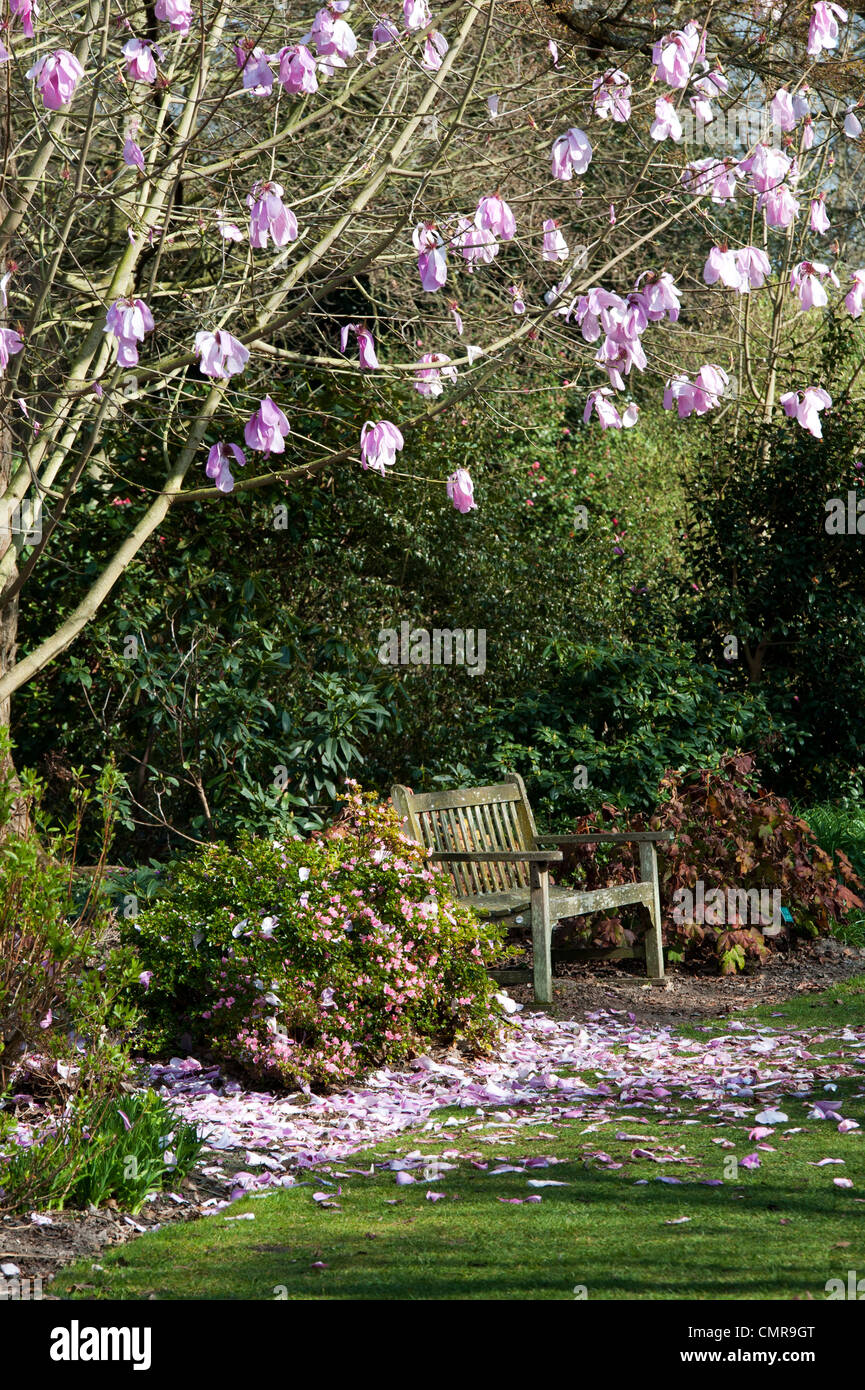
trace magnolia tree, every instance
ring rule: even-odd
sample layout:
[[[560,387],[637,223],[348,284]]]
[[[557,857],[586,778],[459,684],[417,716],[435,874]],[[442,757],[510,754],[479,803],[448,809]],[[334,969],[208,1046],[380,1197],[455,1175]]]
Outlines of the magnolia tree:
[[[831,395],[811,374],[802,320],[813,334],[825,312],[862,314],[865,276],[833,229],[833,198],[858,159],[856,25],[837,4],[761,4],[695,15],[678,28],[645,5],[624,6],[612,24],[588,8],[507,0],[463,0],[432,13],[426,0],[409,0],[385,14],[359,0],[257,8],[211,0],[158,0],[153,7],[93,0],[81,8],[7,0],[0,53],[3,176],[0,194],[2,429],[0,473],[0,724],[8,722],[10,696],[73,643],[172,508],[198,502],[233,506],[244,493],[339,468],[365,468],[370,486],[425,486],[432,500],[466,513],[478,506],[469,460],[456,460],[450,477],[431,480],[410,450],[413,430],[466,398],[489,403],[507,426],[514,374],[563,372],[595,428],[638,428],[639,402],[655,397],[681,418],[747,408],[818,435]],[[122,543],[71,589],[55,630],[19,654],[16,632],[19,598],[38,564],[50,564],[56,528],[80,521],[81,498],[124,491],[131,480],[114,447],[119,430],[136,432],[146,467]]]

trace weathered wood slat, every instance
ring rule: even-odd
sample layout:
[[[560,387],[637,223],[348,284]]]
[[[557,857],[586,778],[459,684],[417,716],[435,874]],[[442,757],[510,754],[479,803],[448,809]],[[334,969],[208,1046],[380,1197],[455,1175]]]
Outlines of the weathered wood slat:
[[[411,797],[416,811],[435,809],[447,810],[470,805],[499,804],[518,801],[520,796],[518,786],[509,783],[476,788],[418,794]]]
[[[488,972],[491,978],[496,982],[506,985],[510,985],[531,982],[533,975],[530,969],[504,969],[500,970],[491,970]]]
[[[551,955],[553,963],[586,960],[603,960],[642,959],[645,955],[643,948],[626,946],[613,948],[577,947],[557,948],[552,946]]]
[[[549,844],[562,845],[575,844],[592,844],[662,842],[667,843],[672,841],[673,833],[669,831],[662,832],[605,833],[597,833],[577,835],[553,836],[541,836],[537,838],[537,842],[542,845]]]
[[[563,854],[553,851],[522,850],[511,851],[474,851],[466,850],[437,853],[431,856],[434,860],[452,863],[491,863],[495,862],[508,863],[549,864],[563,862]]]

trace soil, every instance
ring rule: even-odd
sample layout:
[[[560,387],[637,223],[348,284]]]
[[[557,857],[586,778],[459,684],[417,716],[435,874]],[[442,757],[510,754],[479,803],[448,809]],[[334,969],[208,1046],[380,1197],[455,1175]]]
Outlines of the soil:
[[[631,1013],[637,1022],[657,1026],[722,1017],[758,1004],[779,1004],[801,993],[821,991],[865,970],[865,950],[846,947],[829,938],[799,945],[785,954],[778,952],[757,973],[723,977],[672,968],[662,984],[650,984],[637,966],[623,967],[605,963],[571,967],[555,981],[555,1003],[546,1011],[556,1018],[582,1020],[604,1009]],[[224,1196],[224,1190],[197,1170],[177,1187],[181,1203],[162,1193],[133,1217],[112,1206],[81,1212],[52,1212],[50,1225],[38,1225],[25,1215],[0,1217],[0,1264],[15,1265],[20,1280],[42,1279],[41,1297],[51,1299],[50,1281],[61,1267],[79,1258],[98,1266],[101,1249],[121,1244],[170,1221],[191,1220],[206,1213],[205,1202]],[[527,1008],[534,1007],[530,985],[508,987],[508,994]],[[0,1278],[0,1297],[16,1297],[14,1277]]]

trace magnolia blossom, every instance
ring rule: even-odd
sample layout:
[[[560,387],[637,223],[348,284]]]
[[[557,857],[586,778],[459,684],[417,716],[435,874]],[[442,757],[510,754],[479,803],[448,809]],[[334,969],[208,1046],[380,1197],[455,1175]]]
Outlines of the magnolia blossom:
[[[816,57],[824,50],[830,50],[836,48],[838,44],[839,30],[838,19],[845,23],[848,17],[847,12],[840,5],[822,0],[818,0],[811,19],[809,29],[807,52],[809,56]]]
[[[272,237],[275,246],[282,247],[298,238],[298,226],[295,214],[282,203],[283,187],[274,181],[266,181],[255,184],[245,201],[250,209],[250,243],[252,247],[260,249],[268,247],[268,238]]]
[[[32,39],[34,35],[33,18],[39,16],[39,7],[34,0],[9,0],[10,14],[20,19],[25,37]]]
[[[191,26],[192,18],[191,0],[156,0],[155,11],[156,17],[169,23],[171,28],[181,34],[187,34]]]
[[[801,146],[803,151],[808,151],[813,147],[814,141],[814,131],[812,117],[806,116],[803,126],[801,141]]]
[[[860,269],[852,273],[852,287],[846,296],[844,302],[848,311],[853,318],[860,317],[865,307],[865,269]]]
[[[443,379],[454,383],[457,378],[457,369],[446,354],[434,353],[426,353],[421,356],[420,362],[430,365],[419,369],[414,379],[414,385],[419,394],[427,398],[440,396],[443,391]]]
[[[409,31],[421,30],[431,24],[432,19],[427,0],[404,0],[403,7],[403,13],[406,26]]]
[[[199,331],[195,337],[195,349],[199,356],[199,369],[204,375],[218,379],[227,379],[243,371],[249,358],[249,350],[228,332],[221,329],[214,333],[207,331]]]
[[[858,118],[854,113],[855,109],[854,105],[850,105],[847,109],[843,124],[845,136],[850,139],[857,139],[862,133],[862,125]]]
[[[557,138],[552,147],[552,177],[565,181],[571,180],[574,173],[581,175],[586,172],[593,155],[591,143],[583,131],[578,128],[572,128]]]
[[[347,22],[327,9],[320,9],[316,14],[309,38],[315,45],[319,56],[337,59],[342,65],[355,55],[358,40]]]
[[[526,307],[524,297],[524,291],[515,285],[510,285],[508,292],[512,298],[512,305],[513,311],[518,317],[526,312]]]
[[[224,211],[221,209],[216,212],[216,219],[217,227],[224,241],[243,242],[244,234],[235,223],[228,220]]]
[[[131,132],[126,135],[122,155],[124,163],[131,167],[137,167],[143,174],[145,171],[145,164],[143,152],[141,148],[135,140]]]
[[[716,245],[711,248],[703,270],[703,278],[706,284],[710,285],[715,284],[719,281],[728,288],[740,289],[742,274],[736,259],[736,255],[732,250]]]
[[[803,311],[815,307],[824,307],[829,301],[822,282],[828,277],[836,286],[840,286],[837,276],[827,265],[818,262],[802,261],[793,267],[790,276],[790,290],[797,294]]]
[[[20,336],[16,331],[0,326],[0,376],[4,373],[8,365],[10,357],[22,351],[24,344]]]
[[[773,124],[786,132],[793,130],[797,119],[791,95],[787,87],[781,87],[772,99],[770,110]]]
[[[137,344],[143,340],[146,334],[154,329],[154,320],[150,309],[140,298],[120,298],[111,305],[107,314],[105,331],[113,334],[117,341],[117,362],[122,367],[135,366],[139,360]]]
[[[57,49],[39,59],[28,71],[26,75],[28,79],[35,79],[45,107],[51,110],[59,110],[70,101],[74,95],[77,85],[83,75],[83,68],[74,54],[64,49]]]
[[[645,284],[640,291],[645,303],[648,319],[653,322],[662,320],[666,316],[672,324],[678,321],[681,305],[680,295],[669,272],[658,273],[652,272],[639,277],[636,285],[640,288],[640,281],[645,278]]]
[[[825,194],[821,193],[810,202],[810,213],[809,226],[812,233],[825,234],[830,228],[830,222],[825,205]]]
[[[341,351],[346,352],[349,334],[353,332],[356,338],[359,352],[359,362],[362,370],[374,370],[379,368],[379,363],[376,355],[373,337],[371,332],[366,326],[358,324],[348,324],[341,328],[340,339]]]
[[[689,22],[684,30],[674,31],[654,44],[651,57],[656,70],[653,76],[653,81],[663,80],[668,85],[674,88],[684,88],[687,84],[694,63],[705,58],[705,40],[695,22]]]
[[[418,269],[423,289],[427,292],[435,292],[444,286],[447,280],[447,261],[443,241],[434,224],[421,222],[415,226],[412,236],[413,245],[418,252]]]
[[[372,43],[380,45],[385,45],[399,38],[399,31],[396,25],[391,19],[386,16],[381,16],[376,23],[372,32]]]
[[[751,246],[742,248],[736,252],[736,262],[742,278],[738,287],[741,293],[747,293],[753,288],[762,288],[766,277],[770,271],[770,262],[767,254],[762,249]]]
[[[451,313],[458,335],[462,336],[464,329],[463,320],[456,301],[451,301],[448,305],[449,312]]]
[[[242,44],[237,44],[234,49],[238,68],[243,70],[243,86],[254,95],[267,95],[271,93],[274,81],[274,74],[270,65],[271,57],[260,47],[249,48]]]
[[[679,418],[687,418],[693,413],[701,415],[719,404],[721,397],[730,381],[727,374],[722,368],[713,364],[706,364],[699,371],[693,383],[683,374],[676,374],[666,384],[663,401],[664,409],[670,410],[675,402]]]
[[[467,470],[462,468],[456,470],[447,480],[446,488],[448,498],[452,500],[457,511],[464,515],[477,507],[473,497],[473,482]]]
[[[393,466],[396,460],[396,453],[404,448],[403,434],[392,422],[381,420],[377,422],[367,421],[361,429],[361,459],[364,470],[370,468],[384,475],[386,467]]]
[[[820,411],[832,405],[832,398],[823,388],[809,387],[802,392],[792,391],[780,396],[780,402],[787,416],[796,419],[800,426],[819,439],[823,438]]]
[[[696,120],[704,125],[709,124],[714,118],[714,113],[710,101],[705,94],[697,93],[689,97],[689,103]]]
[[[230,464],[232,455],[237,466],[245,466],[246,461],[244,453],[238,445],[219,442],[210,447],[206,464],[206,475],[214,481],[219,492],[230,493],[234,487],[234,478],[231,472]]]
[[[655,119],[650,128],[650,136],[657,142],[671,137],[674,142],[681,141],[683,132],[681,124],[676,110],[672,103],[666,98],[658,98],[655,103]]]
[[[593,81],[593,104],[595,113],[600,120],[611,118],[616,122],[625,122],[630,118],[632,88],[628,75],[620,69],[608,69],[602,77],[595,77]]]
[[[439,31],[433,30],[428,35],[425,41],[421,66],[426,71],[431,73],[437,71],[441,68],[443,56],[447,53],[449,46],[447,41]]]
[[[793,164],[793,160],[776,147],[760,144],[752,155],[741,161],[739,165],[740,171],[749,173],[753,187],[759,193],[763,193],[780,185],[791,171]]]
[[[476,211],[474,220],[477,227],[491,232],[503,241],[511,240],[515,236],[516,225],[514,216],[509,206],[498,193],[480,198]]]
[[[288,94],[314,94],[318,89],[315,58],[308,48],[301,43],[281,48],[278,53],[279,65],[279,80]]]
[[[291,430],[287,418],[270,396],[266,395],[261,401],[259,408],[246,423],[244,431],[245,442],[249,448],[269,454],[274,453],[283,453],[285,448],[284,439]]]
[[[473,270],[475,264],[490,264],[499,253],[499,243],[495,235],[491,230],[479,227],[465,218],[460,218],[456,233],[452,239],[451,246],[460,251],[463,257],[469,264],[469,271]]]
[[[774,188],[761,195],[758,207],[765,209],[767,225],[771,227],[788,228],[795,220],[800,210],[800,204],[787,185],[778,188]]]
[[[156,81],[158,75],[154,54],[161,60],[163,57],[162,50],[154,43],[133,38],[124,45],[123,52],[126,62],[126,72],[131,80],[150,84]]]
[[[629,337],[614,327],[614,331],[606,335],[596,354],[595,361],[606,370],[611,386],[616,390],[621,391],[625,389],[625,378],[634,366],[640,371],[646,370],[647,360],[639,337]]]
[[[588,423],[594,411],[599,419],[603,429],[612,428],[619,429],[632,427],[636,423],[638,416],[638,407],[632,402],[621,415],[611,399],[613,392],[610,386],[593,390],[588,395],[583,417],[584,423]]]
[[[553,219],[546,219],[543,224],[544,235],[542,256],[545,261],[567,261],[569,254],[569,250],[557,221]]]
[[[696,195],[711,194],[712,201],[719,204],[735,198],[736,188],[737,167],[735,161],[727,157],[721,160],[711,156],[700,160],[691,161],[682,173],[681,181],[686,190]]]

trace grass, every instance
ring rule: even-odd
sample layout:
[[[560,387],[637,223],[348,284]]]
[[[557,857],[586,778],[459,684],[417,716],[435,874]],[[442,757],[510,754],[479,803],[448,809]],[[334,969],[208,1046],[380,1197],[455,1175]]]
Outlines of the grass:
[[[865,1114],[860,1077],[838,1080],[836,1096],[850,1096],[843,1114],[858,1119],[864,1129],[840,1136],[832,1122],[811,1122],[797,1135],[773,1134],[774,1153],[761,1152],[762,1168],[725,1177],[725,1159],[756,1151],[746,1134],[754,1120],[720,1116],[714,1106],[670,1096],[667,1113],[619,1110],[614,1121],[587,1133],[585,1120],[543,1122],[514,1131],[495,1112],[439,1111],[440,1132],[411,1133],[312,1175],[309,1185],[235,1203],[227,1212],[184,1225],[172,1225],[100,1256],[101,1271],[85,1260],[58,1275],[51,1291],[72,1299],[500,1299],[574,1299],[583,1286],[589,1299],[824,1299],[826,1282],[865,1268],[865,1182],[862,1178]],[[492,1176],[464,1160],[439,1179],[398,1188],[391,1170],[364,1177],[344,1172],[414,1151],[438,1155],[451,1148],[480,1155],[491,1167],[529,1155],[555,1156],[563,1161],[551,1168]],[[865,975],[820,995],[794,999],[779,1008],[748,1011],[748,1019],[784,1029],[865,1024]],[[693,1161],[659,1164],[629,1156],[637,1144]],[[802,1100],[791,1097],[781,1103],[795,1129],[807,1112]],[[601,1149],[623,1164],[616,1170],[603,1169],[589,1154]],[[496,1201],[540,1191],[541,1203],[512,1205]],[[569,1183],[566,1187],[529,1189],[527,1176]],[[807,1166],[826,1156],[845,1158],[845,1168]],[[324,1209],[311,1195],[321,1188],[340,1206]],[[854,1179],[854,1189],[838,1189],[831,1181],[839,1172]],[[681,1177],[682,1186],[657,1183],[660,1174]],[[719,1187],[700,1186],[692,1179],[723,1179]],[[446,1193],[440,1202],[426,1200],[427,1190]],[[733,1142],[727,1150],[711,1141],[720,1137]],[[644,1130],[640,1140],[614,1138]]]

